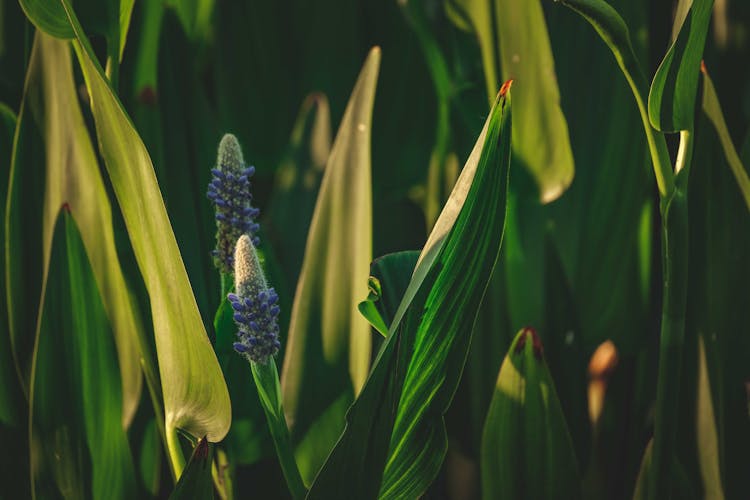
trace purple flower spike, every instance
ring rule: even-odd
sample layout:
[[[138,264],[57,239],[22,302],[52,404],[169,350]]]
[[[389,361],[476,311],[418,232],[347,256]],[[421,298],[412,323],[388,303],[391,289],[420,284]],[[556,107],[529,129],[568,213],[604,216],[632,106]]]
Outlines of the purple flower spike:
[[[245,165],[240,145],[233,134],[225,134],[220,143],[216,168],[211,169],[213,177],[208,186],[207,197],[215,206],[215,217],[217,226],[216,241],[216,250],[212,252],[217,269],[226,274],[231,274],[233,270],[233,257],[235,245],[240,236],[247,234],[256,246],[259,242],[257,234],[259,227],[255,220],[260,211],[251,205],[250,178],[255,171],[254,167]]]

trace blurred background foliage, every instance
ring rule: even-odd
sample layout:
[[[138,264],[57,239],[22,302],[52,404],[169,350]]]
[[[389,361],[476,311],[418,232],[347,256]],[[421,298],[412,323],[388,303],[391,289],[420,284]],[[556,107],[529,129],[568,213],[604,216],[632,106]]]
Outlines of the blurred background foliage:
[[[210,258],[215,232],[212,208],[205,195],[220,136],[235,133],[255,168],[253,203],[261,208],[261,246],[270,278],[282,299],[281,331],[286,333],[316,197],[330,147],[360,67],[372,45],[383,49],[372,122],[373,256],[421,248],[487,116],[488,105],[503,80],[515,77],[514,121],[514,146],[504,245],[476,324],[464,372],[447,417],[449,449],[440,474],[426,495],[430,498],[471,498],[480,494],[479,463],[482,431],[500,366],[516,331],[528,324],[539,331],[584,481],[584,495],[594,498],[630,498],[652,428],[661,295],[658,199],[638,113],[626,83],[608,49],[581,18],[548,0],[540,3],[545,22],[510,17],[521,1],[438,0],[170,1],[134,1],[131,19],[119,70],[108,74],[148,151],[203,322],[212,338],[214,314],[221,302],[219,277]],[[719,480],[727,498],[747,498],[750,449],[748,394],[750,379],[750,219],[713,127],[700,112],[690,187],[690,274],[685,354],[679,400],[678,461],[686,479],[684,490],[707,498],[715,485],[701,455],[705,433],[697,431],[702,413],[713,411]],[[750,25],[750,3],[738,0],[716,0],[704,56],[732,136],[745,166],[750,162]],[[247,368],[238,356],[221,357],[232,403],[233,427],[217,455],[228,453],[234,495],[275,497],[287,494]],[[28,424],[47,425],[29,417],[28,387],[19,384],[7,333],[0,336],[0,481],[3,498],[29,496],[29,464],[38,443],[29,443]],[[16,119],[20,112],[35,30],[16,1],[0,0],[0,188],[7,193]],[[126,435],[131,454],[125,458],[123,496],[166,496],[173,487],[154,418],[153,400],[144,390]],[[674,2],[610,0],[630,26],[636,51],[648,75],[653,74],[670,41]],[[67,338],[50,333],[57,345],[39,345],[38,364],[57,371],[37,373],[61,387],[35,393],[40,405],[66,401],[72,413],[85,396]],[[48,286],[91,294],[91,277],[72,218],[57,221],[51,261],[73,257],[85,271],[67,277],[52,265]],[[43,169],[26,171],[21,188],[21,245],[6,242],[6,251],[39,253],[40,198],[46,187]],[[148,312],[151,308],[118,205],[113,202],[114,242],[137,310]],[[102,64],[112,49],[111,31],[94,2],[72,2]],[[87,331],[105,323],[98,300],[59,292],[70,303],[45,305],[43,328],[66,331],[64,310],[96,303]],[[74,437],[58,435],[34,439],[72,440],[68,450],[86,474],[93,474],[93,491],[50,491],[50,496],[97,496],[96,471]],[[74,64],[77,95],[89,131],[94,125],[81,70]],[[558,123],[538,136],[520,135],[524,121],[552,117]],[[145,350],[155,357],[151,321],[143,321]],[[112,344],[85,346],[96,350],[117,366]],[[42,270],[20,270],[22,278],[34,284]],[[7,300],[1,300],[2,329],[7,329]],[[596,350],[609,339],[617,355]],[[102,176],[110,201],[115,199],[108,175]],[[34,328],[37,310],[29,306],[28,328]],[[54,482],[39,478],[41,496]],[[59,370],[69,374],[70,380],[54,380]],[[599,370],[595,351],[608,362]],[[105,376],[99,385],[118,384]]]

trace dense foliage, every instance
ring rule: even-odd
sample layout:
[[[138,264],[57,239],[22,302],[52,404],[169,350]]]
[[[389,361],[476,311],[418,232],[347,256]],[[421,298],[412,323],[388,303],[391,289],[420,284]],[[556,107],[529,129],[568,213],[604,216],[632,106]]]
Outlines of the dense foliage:
[[[0,498],[650,498],[748,498],[750,494],[750,189],[750,5],[740,0],[366,0],[274,1],[252,0],[0,0],[0,187],[4,196],[0,312]]]

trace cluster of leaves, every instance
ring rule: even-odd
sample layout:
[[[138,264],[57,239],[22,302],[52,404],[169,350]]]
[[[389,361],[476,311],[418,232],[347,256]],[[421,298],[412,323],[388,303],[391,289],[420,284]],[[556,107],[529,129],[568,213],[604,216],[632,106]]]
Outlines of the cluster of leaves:
[[[437,0],[284,2],[0,0],[0,186],[5,194],[0,342],[0,497],[259,497],[360,498],[475,497],[496,498],[747,497],[750,462],[748,286],[750,279],[750,137],[742,141],[750,116],[744,104],[750,94],[750,76],[736,62],[750,55],[748,5],[707,0],[650,1],[559,0],[571,9],[540,0]],[[252,194],[262,213],[258,250],[268,278],[280,295],[281,354],[267,365],[251,364],[232,351],[236,330],[229,301],[232,279],[213,268],[214,215],[205,194],[222,132],[233,131],[256,168]]]

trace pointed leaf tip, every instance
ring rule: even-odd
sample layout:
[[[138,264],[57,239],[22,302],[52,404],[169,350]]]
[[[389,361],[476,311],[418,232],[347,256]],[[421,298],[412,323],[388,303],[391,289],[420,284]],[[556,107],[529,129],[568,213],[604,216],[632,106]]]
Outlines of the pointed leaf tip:
[[[505,97],[506,93],[510,90],[514,81],[513,79],[509,79],[504,83],[503,84],[500,89],[499,94],[500,97]]]
[[[522,328],[518,335],[518,339],[515,350],[517,354],[522,352],[527,342],[527,337],[531,336],[532,347],[535,358],[540,361],[543,359],[543,346],[540,338],[535,329],[529,326],[527,326]]]

